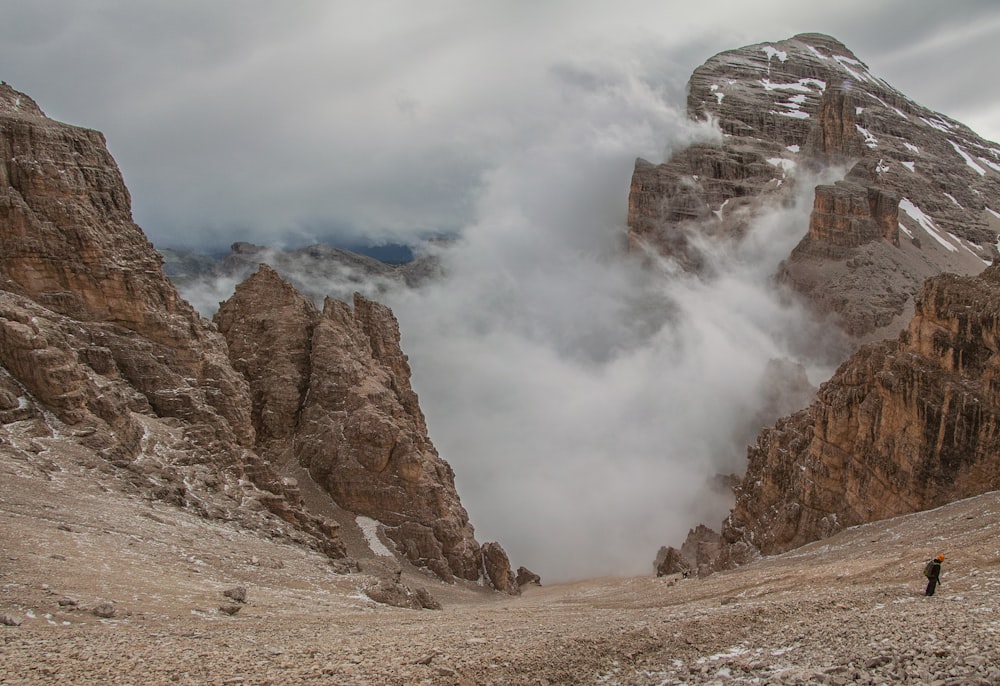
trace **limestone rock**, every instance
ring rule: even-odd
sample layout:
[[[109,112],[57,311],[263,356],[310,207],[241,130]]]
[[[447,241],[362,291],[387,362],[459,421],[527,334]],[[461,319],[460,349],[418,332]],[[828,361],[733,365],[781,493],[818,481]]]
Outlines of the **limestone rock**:
[[[400,348],[398,324],[388,308],[356,294],[352,306],[328,297],[321,312],[268,266],[262,266],[220,308],[215,320],[228,341],[236,364],[250,382],[258,449],[278,465],[293,459],[302,464],[341,508],[378,520],[412,563],[430,568],[442,578],[478,579],[479,574],[478,545],[454,486],[454,474],[449,465],[440,458],[430,440],[417,397],[410,385],[410,366]]]
[[[229,598],[235,602],[242,604],[247,602],[247,588],[242,586],[238,586],[226,590],[222,593],[225,597]]]
[[[652,250],[695,272],[711,269],[711,261],[698,244],[723,237],[740,240],[761,208],[788,204],[797,185],[818,170],[834,165],[850,170],[842,182],[816,186],[813,215],[799,245],[780,268],[778,279],[805,296],[819,313],[833,315],[844,331],[859,340],[896,335],[905,325],[923,280],[944,271],[975,275],[996,256],[995,237],[1000,228],[1000,195],[1000,145],[984,140],[959,122],[920,106],[876,76],[844,44],[821,34],[802,34],[783,41],[753,45],[715,55],[694,72],[689,80],[688,113],[691,118],[716,120],[723,137],[718,145],[700,143],[681,150],[660,166],[637,160],[629,198],[629,245],[634,250]]]
[[[107,619],[114,618],[118,613],[116,606],[111,601],[105,601],[92,608],[91,612],[97,617]]]
[[[496,542],[484,543],[481,550],[486,577],[492,587],[498,591],[513,595],[520,594],[519,586],[513,572],[507,555],[503,548]]]
[[[1000,267],[994,265],[977,277],[944,274],[928,280],[917,298],[915,317],[898,339],[863,346],[821,387],[815,403],[762,432],[748,452],[747,472],[737,489],[736,505],[722,528],[723,545],[717,567],[741,564],[760,556],[779,553],[861,523],[937,507],[951,501],[1000,488],[1000,466],[995,457],[1000,448],[1000,398],[996,382],[1000,368]]]
[[[541,577],[537,574],[522,566],[518,568],[515,579],[518,587],[518,589],[531,584],[541,586]]]
[[[687,560],[683,557],[680,550],[670,546],[664,546],[659,550],[654,563],[654,570],[657,577],[666,576],[676,574],[686,574],[690,572],[691,567]]]
[[[261,504],[291,526],[283,531],[294,537],[296,529],[309,533],[309,543],[335,557],[345,554],[335,528],[304,512],[292,489],[282,489],[280,479],[253,449],[255,438],[248,384],[230,363],[226,343],[217,330],[180,297],[161,269],[161,259],[132,219],[129,193],[100,133],[52,121],[28,97],[0,83],[0,390],[0,421],[30,421],[37,436],[63,434],[122,470],[122,482],[151,496],[179,506],[195,508],[205,516],[240,520],[252,526],[274,527],[249,504]]]
[[[713,565],[720,555],[722,540],[720,533],[700,523],[698,526],[690,530],[679,552],[688,563],[691,569],[701,576],[705,576],[713,572]]]

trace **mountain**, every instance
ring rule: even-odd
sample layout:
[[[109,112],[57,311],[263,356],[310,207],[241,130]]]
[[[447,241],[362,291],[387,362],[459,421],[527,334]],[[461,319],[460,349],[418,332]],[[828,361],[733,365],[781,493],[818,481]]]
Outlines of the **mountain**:
[[[783,41],[753,45],[716,55],[694,71],[689,82],[687,108],[690,118],[714,120],[723,134],[720,143],[691,145],[659,165],[637,160],[629,194],[629,243],[632,250],[650,250],[668,256],[692,272],[711,268],[698,240],[739,240],[764,208],[789,203],[801,185],[815,185],[813,209],[806,234],[775,276],[857,341],[896,336],[913,313],[913,299],[925,279],[942,272],[976,274],[997,257],[997,236],[1000,231],[1000,145],[982,139],[961,123],[919,105],[876,76],[843,43],[822,34],[802,34]]]
[[[422,254],[405,263],[389,264],[360,253],[320,244],[294,249],[280,249],[243,242],[232,243],[229,253],[219,258],[183,250],[160,248],[164,260],[164,271],[182,294],[202,313],[214,312],[220,300],[226,298],[234,286],[251,276],[261,264],[267,264],[278,272],[298,290],[318,304],[328,295],[346,301],[352,300],[355,291],[375,300],[391,289],[417,286],[439,273],[438,260],[432,255]],[[219,292],[219,286],[229,288],[228,292]]]
[[[997,383],[1000,366],[1000,264],[975,277],[944,274],[927,281],[916,300],[916,314],[899,338],[863,346],[821,388],[814,403],[762,432],[748,452],[748,470],[736,490],[736,505],[722,527],[721,566],[743,563],[759,556],[786,551],[853,525],[936,507],[952,501],[1000,489],[1000,388]]]
[[[510,569],[497,564],[497,544],[481,550],[455,491],[452,469],[438,457],[428,438],[392,314],[386,308],[359,296],[353,305],[329,299],[322,314],[268,269],[246,283],[226,306],[219,328],[199,316],[164,275],[159,256],[131,217],[129,193],[100,133],[52,121],[30,97],[0,84],[0,445],[29,462],[45,461],[47,451],[67,451],[98,472],[115,474],[120,488],[322,550],[344,572],[360,566],[349,554],[341,531],[368,522],[397,546],[396,555],[447,580],[485,580],[512,592]],[[299,319],[284,320],[278,314],[296,312]]]
[[[480,549],[454,486],[454,474],[449,465],[438,457],[410,381],[410,368],[399,346],[399,328],[389,308],[355,294],[353,308],[343,301],[327,297],[321,312],[269,267],[262,265],[220,308],[214,320],[227,341],[236,366],[249,382],[258,450],[274,464],[300,466],[344,509],[382,521],[386,535],[396,542],[412,563],[429,568],[444,579],[478,580],[482,563]]]
[[[677,152],[661,166],[638,160],[629,198],[630,247],[662,254],[691,272],[706,273],[713,268],[700,247],[708,241],[741,240],[766,208],[790,203],[794,195],[812,187],[813,208],[802,238],[774,277],[854,341],[855,352],[820,389],[812,404],[762,431],[748,451],[747,471],[735,486],[736,502],[719,535],[699,525],[680,549],[662,548],[655,564],[660,573],[692,569],[706,572],[789,550],[857,524],[936,507],[950,501],[1000,488],[996,417],[1000,416],[1000,399],[994,387],[1000,274],[996,265],[1000,210],[1000,145],[984,140],[959,122],[918,105],[877,77],[845,46],[826,35],[803,34],[784,41],[754,45],[719,54],[694,71],[689,84],[688,114],[717,121],[723,135],[719,144],[698,144]]]

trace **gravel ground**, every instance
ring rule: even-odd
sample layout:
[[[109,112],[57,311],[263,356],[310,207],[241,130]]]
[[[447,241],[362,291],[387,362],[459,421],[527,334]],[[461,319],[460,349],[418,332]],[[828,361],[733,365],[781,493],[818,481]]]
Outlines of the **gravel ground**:
[[[50,457],[42,465],[0,445],[0,615],[15,626],[0,625],[0,684],[807,684],[1000,684],[1000,494],[990,494],[929,512],[851,529],[823,542],[704,579],[638,577],[599,579],[527,588],[521,597],[504,597],[474,586],[446,585],[415,569],[403,569],[406,584],[425,587],[444,607],[440,610],[408,610],[376,604],[363,593],[375,580],[366,574],[339,574],[327,559],[281,538],[267,538],[232,523],[210,521],[119,489],[112,475]],[[942,586],[933,598],[923,597],[922,562],[940,551],[947,555]],[[238,587],[247,591],[244,604],[224,595]],[[353,554],[364,539],[355,533]]]

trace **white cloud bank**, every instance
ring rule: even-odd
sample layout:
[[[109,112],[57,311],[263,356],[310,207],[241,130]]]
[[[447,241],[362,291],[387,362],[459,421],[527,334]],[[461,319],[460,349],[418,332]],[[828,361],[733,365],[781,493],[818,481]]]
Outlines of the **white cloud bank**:
[[[476,220],[442,256],[447,279],[391,297],[433,442],[456,470],[459,491],[482,540],[500,540],[516,565],[525,565],[551,580],[624,573],[649,573],[658,546],[680,543],[688,529],[701,521],[717,526],[732,503],[710,486],[717,473],[743,472],[747,432],[763,403],[762,376],[770,359],[794,359],[809,365],[816,381],[825,376],[821,333],[798,308],[781,302],[770,278],[806,229],[812,194],[794,208],[763,216],[743,244],[708,246],[719,275],[702,281],[665,265],[645,271],[623,254],[627,185],[636,151],[658,158],[660,151],[713,135],[709,129],[693,126],[627,73],[618,73],[600,90],[579,89],[561,94],[565,116],[525,147],[511,152],[485,181],[475,209]]]

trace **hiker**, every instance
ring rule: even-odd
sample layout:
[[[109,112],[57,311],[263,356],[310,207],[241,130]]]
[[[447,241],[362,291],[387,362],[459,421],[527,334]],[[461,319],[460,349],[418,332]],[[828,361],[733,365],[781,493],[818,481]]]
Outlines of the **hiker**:
[[[939,554],[936,558],[928,562],[924,570],[924,575],[928,578],[928,582],[925,593],[926,596],[933,596],[937,585],[940,583],[941,565],[945,558],[944,554]]]

